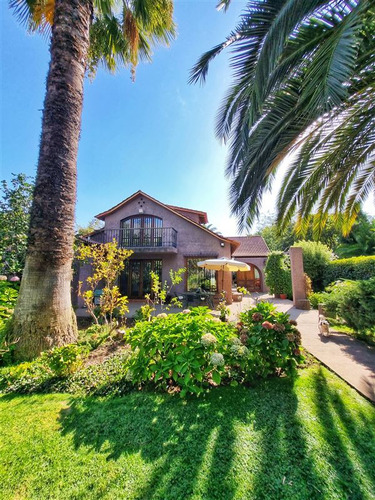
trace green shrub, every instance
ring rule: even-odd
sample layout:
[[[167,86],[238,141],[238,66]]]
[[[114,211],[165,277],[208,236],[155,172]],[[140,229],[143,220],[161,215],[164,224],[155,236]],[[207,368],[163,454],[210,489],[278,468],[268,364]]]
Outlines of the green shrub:
[[[320,291],[324,289],[325,275],[327,266],[332,260],[335,257],[329,247],[319,242],[301,240],[297,242],[292,246],[297,247],[301,247],[303,251],[303,259],[304,271],[310,278],[312,282],[313,291]]]
[[[279,295],[284,293],[288,295],[288,298],[292,298],[292,291],[291,274],[287,255],[280,251],[270,252],[268,256],[265,268],[265,280],[268,287],[269,287],[272,294]]]
[[[19,283],[15,283],[6,281],[0,281],[0,325],[6,320],[12,316],[15,305],[18,297],[19,289]]]
[[[327,315],[334,318],[337,316],[345,321],[348,326],[359,332],[366,332],[367,330],[375,332],[375,277],[368,280],[352,281],[349,280],[338,282],[327,288],[327,292],[325,293],[323,298]]]
[[[312,292],[308,297],[310,304],[313,309],[318,309],[318,305],[326,302],[326,293],[322,292]]]
[[[225,373],[225,363],[235,359],[235,354],[231,352],[231,339],[236,338],[236,331],[233,325],[219,322],[209,314],[207,307],[195,308],[189,313],[181,313],[155,318],[150,322],[140,322],[128,332],[126,339],[129,343],[134,353],[129,362],[129,370],[134,384],[142,384],[151,382],[158,387],[172,391],[181,391],[182,397],[189,393],[200,394],[211,381],[219,385]]]
[[[375,276],[375,256],[364,256],[360,257],[356,257],[345,259],[340,259],[329,262],[325,270],[324,279],[324,283],[326,286],[333,282],[340,280],[367,280]]]
[[[250,380],[256,377],[264,378],[270,375],[280,373],[292,374],[295,370],[297,364],[303,360],[300,349],[301,337],[299,332],[296,328],[296,322],[289,319],[289,314],[278,312],[273,304],[265,302],[261,302],[255,307],[241,314],[241,321],[242,323],[241,338],[246,340],[246,344],[249,350],[248,374],[247,375]]]
[[[40,358],[41,363],[47,366],[55,376],[60,377],[66,376],[74,372],[82,365],[84,357],[88,354],[89,350],[88,346],[73,344],[69,344],[64,346],[55,348],[53,350],[43,353]]]

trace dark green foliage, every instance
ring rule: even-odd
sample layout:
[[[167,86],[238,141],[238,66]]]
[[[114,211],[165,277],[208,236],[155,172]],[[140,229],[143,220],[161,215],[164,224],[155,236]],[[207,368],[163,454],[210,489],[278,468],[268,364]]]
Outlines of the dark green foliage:
[[[227,172],[231,179],[231,193],[232,210],[242,225],[249,215],[253,217],[259,214],[264,192],[273,184],[276,171],[287,155],[293,151],[294,157],[284,178],[278,201],[278,220],[285,228],[296,211],[298,227],[304,227],[313,210],[318,212],[314,220],[314,233],[319,234],[331,212],[345,220],[347,231],[354,222],[360,205],[374,189],[373,165],[375,152],[374,129],[375,118],[374,63],[375,53],[373,0],[309,0],[250,0],[237,25],[224,41],[203,54],[192,70],[191,81],[205,80],[210,61],[231,45],[231,60],[234,71],[233,80],[218,114],[217,135],[229,144]]]
[[[324,285],[328,285],[331,283],[341,279],[358,280],[365,280],[369,279],[375,275],[375,256],[364,256],[362,257],[356,257],[345,259],[341,259],[329,262],[324,272]]]
[[[360,213],[350,233],[346,238],[342,238],[342,243],[335,251],[340,258],[347,258],[366,255],[375,255],[375,219],[372,219],[363,213]]]
[[[304,270],[310,278],[312,282],[313,291],[319,291],[324,289],[325,275],[327,266],[332,260],[334,256],[331,250],[325,245],[319,242],[306,241],[305,240],[296,242],[293,246],[303,248],[303,260]]]
[[[327,292],[320,294],[320,301],[325,304],[325,308],[329,316],[335,318],[336,316],[344,320],[347,325],[358,332],[365,332],[367,331],[375,333],[375,277],[368,280],[356,281],[348,281],[339,282],[327,288]]]
[[[291,376],[295,371],[297,364],[303,360],[299,347],[301,341],[301,337],[299,332],[294,325],[289,322],[289,314],[278,312],[273,304],[265,302],[261,302],[254,308],[241,314],[242,330],[242,335],[247,336],[246,344],[249,349],[249,360],[248,369],[252,376],[248,378],[258,377],[263,378],[276,373],[285,373]]]
[[[288,298],[292,298],[292,290],[291,275],[288,256],[280,251],[274,251],[269,254],[265,268],[266,285],[270,288],[270,292],[276,295],[287,294]]]
[[[23,174],[13,175],[10,187],[4,179],[1,183],[2,200],[0,200],[0,274],[18,274],[22,273],[25,261],[29,220],[29,214],[32,201],[33,183],[28,181],[29,178]]]

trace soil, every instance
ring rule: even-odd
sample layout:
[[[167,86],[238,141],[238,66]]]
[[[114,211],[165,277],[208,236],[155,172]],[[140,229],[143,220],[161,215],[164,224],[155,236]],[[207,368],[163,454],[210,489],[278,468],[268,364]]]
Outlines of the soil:
[[[85,359],[85,366],[97,365],[102,363],[111,357],[115,354],[120,354],[118,353],[124,352],[131,347],[122,340],[118,340],[116,341],[111,341],[101,345],[94,350],[90,352],[89,356]]]

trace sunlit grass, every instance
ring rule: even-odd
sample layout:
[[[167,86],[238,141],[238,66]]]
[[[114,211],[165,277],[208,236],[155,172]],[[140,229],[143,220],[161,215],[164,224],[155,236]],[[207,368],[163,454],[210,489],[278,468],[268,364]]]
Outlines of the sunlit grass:
[[[0,475],[1,479],[0,498],[55,499],[211,499],[370,499],[375,498],[375,407],[360,396],[344,382],[324,368],[314,365],[303,370],[295,382],[285,379],[271,379],[252,388],[218,388],[204,397],[183,401],[179,397],[143,392],[132,393],[122,398],[75,398],[62,394],[23,396],[1,396],[0,401]]]

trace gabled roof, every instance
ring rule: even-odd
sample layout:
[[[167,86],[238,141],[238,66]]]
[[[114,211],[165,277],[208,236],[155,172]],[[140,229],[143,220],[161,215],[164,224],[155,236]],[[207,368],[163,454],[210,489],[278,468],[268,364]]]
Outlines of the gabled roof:
[[[228,238],[222,236],[195,222],[187,216],[185,216],[177,210],[185,210],[187,211],[205,214],[205,212],[200,212],[188,209],[182,209],[182,208],[164,204],[147,194],[140,190],[135,193],[110,209],[95,216],[97,219],[104,220],[106,216],[110,215],[124,206],[132,200],[138,196],[142,196],[148,199],[162,207],[192,224],[215,237],[221,241],[230,243],[233,252],[239,245],[238,242]]]
[[[208,219],[207,214],[206,212],[190,209],[171,205],[165,205],[174,210],[174,211],[186,213],[187,217],[190,214],[194,214],[199,216],[200,224],[204,224],[208,223]]]
[[[239,247],[234,251],[232,255],[234,258],[239,257],[266,257],[269,253],[269,249],[264,239],[260,236],[236,236],[234,237],[229,237],[229,239],[233,240],[239,243]]]

